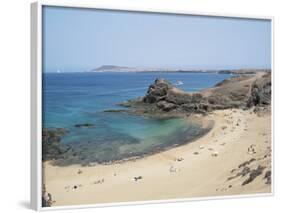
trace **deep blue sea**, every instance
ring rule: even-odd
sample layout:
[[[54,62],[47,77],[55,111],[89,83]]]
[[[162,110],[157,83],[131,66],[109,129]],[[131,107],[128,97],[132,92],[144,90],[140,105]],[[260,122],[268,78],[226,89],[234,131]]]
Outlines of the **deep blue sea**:
[[[174,143],[180,144],[188,138],[192,139],[193,133],[197,134],[198,127],[194,124],[188,123],[183,119],[154,119],[141,116],[135,116],[122,113],[110,113],[102,111],[109,109],[118,109],[123,107],[116,105],[127,100],[144,96],[150,84],[152,84],[156,78],[164,78],[172,83],[179,81],[184,83],[178,87],[186,91],[198,91],[210,87],[223,80],[231,76],[227,74],[197,73],[108,73],[43,73],[43,126],[49,128],[66,128],[71,131],[63,137],[62,143],[84,143],[86,142],[95,144],[95,150],[94,154],[99,152],[99,158],[110,160],[115,159],[119,155],[131,153],[131,154],[148,153],[155,147],[159,145],[164,146],[170,146]],[[90,123],[96,125],[92,128],[78,128],[74,125],[83,123]],[[116,156],[111,158],[107,156]]]

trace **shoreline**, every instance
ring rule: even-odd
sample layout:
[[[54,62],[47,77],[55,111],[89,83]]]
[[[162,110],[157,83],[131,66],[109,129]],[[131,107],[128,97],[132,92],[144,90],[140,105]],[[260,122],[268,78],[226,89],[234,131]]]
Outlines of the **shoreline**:
[[[178,136],[182,138],[178,138],[177,143],[175,143],[175,140],[169,139],[170,143],[165,145],[165,144],[154,146],[152,146],[150,150],[137,153],[131,153],[117,157],[108,160],[100,161],[89,161],[92,153],[86,154],[81,154],[85,148],[90,150],[94,148],[87,142],[84,146],[74,143],[69,144],[61,142],[62,137],[66,134],[70,132],[70,130],[64,128],[46,129],[44,131],[44,140],[46,145],[45,150],[51,150],[51,154],[47,156],[49,153],[45,154],[45,159],[43,159],[43,163],[49,161],[53,166],[57,166],[62,167],[74,165],[79,165],[83,167],[91,167],[99,165],[107,165],[120,164],[124,162],[133,161],[147,157],[159,153],[166,151],[173,148],[181,146],[186,144],[191,143],[201,137],[202,137],[212,129],[214,121],[205,118],[207,117],[199,114],[187,116],[183,113],[178,113],[175,115],[170,114],[168,118],[165,114],[164,116],[156,115],[148,117],[162,120],[171,119],[181,119],[186,125],[190,125],[197,129],[197,132],[193,133],[187,132],[182,133],[182,136],[179,132]],[[76,159],[73,161],[77,154],[78,153],[83,156],[83,160]],[[170,135],[174,135],[176,136],[178,135],[174,133]],[[124,148],[120,145],[120,149]],[[84,124],[76,124],[79,125],[86,125]],[[139,116],[138,114],[133,116]],[[56,149],[57,147],[58,151]]]
[[[213,111],[203,118],[215,122],[213,128],[206,134],[192,142],[165,150],[139,159],[106,165],[99,165],[92,167],[85,167],[77,165],[62,167],[51,165],[50,161],[43,163],[43,176],[46,189],[55,201],[52,206],[121,202],[153,200],[229,195],[259,193],[270,193],[271,185],[265,182],[264,176],[271,168],[271,117],[270,112],[260,117],[251,110],[229,109]],[[260,174],[248,183],[242,186],[245,181],[258,166],[262,166]],[[247,167],[249,172],[239,176],[239,171]],[[244,167],[239,165],[249,161]]]

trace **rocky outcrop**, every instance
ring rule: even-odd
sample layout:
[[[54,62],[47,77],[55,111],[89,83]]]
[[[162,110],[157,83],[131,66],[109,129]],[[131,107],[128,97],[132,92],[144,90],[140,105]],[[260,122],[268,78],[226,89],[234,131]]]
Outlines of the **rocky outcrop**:
[[[138,114],[145,113],[150,114],[163,112],[196,113],[205,113],[216,109],[239,108],[248,108],[253,106],[270,105],[271,101],[271,73],[263,73],[261,72],[255,75],[244,75],[227,79],[219,83],[212,88],[195,93],[189,93],[181,90],[172,85],[171,83],[163,79],[156,79],[154,83],[150,85],[147,92],[143,98],[132,101],[128,101],[122,105],[128,107],[133,107]]]
[[[196,110],[198,111],[202,110],[206,110],[207,99],[203,97],[201,93],[193,93],[195,94],[185,92],[175,87],[167,81],[163,79],[156,79],[154,83],[149,88],[146,94],[143,99],[143,103],[155,105],[157,109],[167,112],[174,111],[186,111],[188,112]]]
[[[63,156],[61,155],[65,153],[71,148],[68,146],[60,143],[62,136],[63,136],[69,131],[66,129],[62,128],[58,128],[50,129],[44,128],[42,132],[42,159],[43,161],[59,159],[59,158]]]
[[[52,198],[51,194],[46,191],[46,187],[44,183],[42,189],[42,207],[51,207],[54,201],[53,202]]]
[[[150,85],[148,90],[147,93],[143,99],[144,102],[147,103],[155,103],[160,101],[164,99],[168,94],[168,93],[173,87],[169,82],[164,80],[165,79],[156,79],[154,83],[155,84]]]
[[[250,96],[248,100],[247,105],[249,107],[258,105],[262,106],[263,105],[270,105],[271,103],[271,77],[270,73],[264,75],[263,76],[255,81],[252,85],[250,93]]]

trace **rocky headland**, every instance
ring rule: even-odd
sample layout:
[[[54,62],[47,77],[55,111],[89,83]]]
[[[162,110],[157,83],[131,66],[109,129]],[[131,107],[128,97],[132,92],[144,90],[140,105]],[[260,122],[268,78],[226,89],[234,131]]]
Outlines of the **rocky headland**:
[[[136,114],[157,115],[174,115],[183,113],[187,114],[197,113],[201,113],[205,114],[214,110],[235,108],[248,109],[254,106],[267,106],[271,104],[271,72],[261,72],[254,75],[244,75],[230,78],[218,83],[214,87],[200,91],[201,92],[192,93],[186,92],[172,85],[171,83],[164,79],[156,79],[154,83],[150,85],[147,92],[144,97],[134,100],[130,100],[120,104],[120,105],[131,108],[130,111]]]

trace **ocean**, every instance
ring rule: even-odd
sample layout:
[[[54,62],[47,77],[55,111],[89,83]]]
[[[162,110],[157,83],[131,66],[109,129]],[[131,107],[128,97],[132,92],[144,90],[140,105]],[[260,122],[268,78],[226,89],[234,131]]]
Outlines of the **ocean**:
[[[43,128],[66,128],[70,131],[63,137],[61,142],[65,144],[71,144],[78,154],[76,158],[64,164],[78,163],[103,162],[117,160],[130,157],[147,154],[173,146],[180,145],[195,138],[202,134],[202,130],[198,124],[192,123],[180,118],[161,119],[149,118],[142,116],[129,115],[125,113],[116,113],[104,112],[104,110],[113,109],[123,109],[117,104],[129,100],[144,96],[150,84],[152,84],[156,78],[163,78],[175,84],[178,80],[184,82],[178,88],[191,92],[197,91],[214,86],[214,85],[219,82],[231,76],[227,74],[199,73],[166,73],[162,72],[158,73],[153,72],[149,73],[114,73],[106,72],[102,73],[43,73]],[[85,128],[80,128],[74,126],[77,124],[83,124],[85,123],[93,124],[93,127]]]

